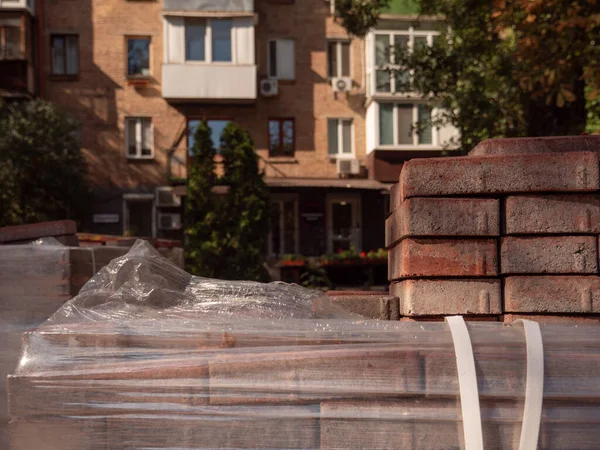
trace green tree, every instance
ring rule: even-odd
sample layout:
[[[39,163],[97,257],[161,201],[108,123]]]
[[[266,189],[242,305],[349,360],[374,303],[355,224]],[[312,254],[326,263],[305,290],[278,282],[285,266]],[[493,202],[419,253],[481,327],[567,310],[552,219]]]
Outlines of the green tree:
[[[258,157],[254,150],[254,146],[247,132],[232,123],[228,124],[221,136],[220,148],[223,161],[223,174],[220,178],[215,175],[214,157],[216,153],[210,137],[210,129],[203,121],[196,132],[188,183],[188,197],[186,207],[186,217],[188,240],[188,267],[194,274],[224,279],[263,280],[266,275],[263,265],[264,246],[268,229],[268,216],[269,198],[263,172],[259,170]],[[216,185],[227,186],[227,195],[217,197],[212,191]]]
[[[367,34],[376,24],[381,11],[389,6],[390,0],[335,0],[335,19],[347,31],[349,35],[359,38],[364,38]]]
[[[417,47],[410,55],[406,48],[398,47],[390,50],[401,69],[397,77],[403,82],[400,90],[426,93],[431,104],[441,106],[444,112],[432,119],[436,125],[451,123],[460,130],[462,150],[467,151],[483,139],[497,137],[579,134],[585,130],[586,122],[598,116],[587,110],[596,104],[600,88],[600,18],[597,1],[574,2],[570,0],[498,0],[483,2],[476,0],[419,0],[421,15],[443,17],[438,26],[439,34],[432,47]],[[368,21],[373,22],[379,11],[374,11]],[[404,76],[409,70],[413,73],[412,80]],[[337,14],[352,14],[350,8]]]
[[[186,264],[188,271],[194,274],[209,277],[216,277],[220,268],[217,263],[220,259],[220,229],[218,205],[212,191],[217,183],[214,160],[216,153],[210,134],[210,129],[204,120],[199,125],[195,133],[188,172],[187,183],[187,194],[185,208],[185,217],[187,241],[186,250]]]
[[[9,103],[0,101],[0,227],[50,220],[71,219],[81,221],[87,215],[90,196],[90,191],[87,181],[87,167],[75,134],[76,126],[52,104],[39,100]]]

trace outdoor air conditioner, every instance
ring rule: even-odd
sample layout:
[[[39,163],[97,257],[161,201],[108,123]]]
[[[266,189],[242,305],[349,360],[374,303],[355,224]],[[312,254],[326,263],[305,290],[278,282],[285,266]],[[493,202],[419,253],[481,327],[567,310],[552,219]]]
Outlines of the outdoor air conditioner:
[[[176,214],[168,213],[170,214],[160,213],[158,216],[158,221],[159,229],[164,230],[178,230],[182,228],[181,218],[181,214]]]
[[[275,79],[262,79],[260,82],[260,92],[262,96],[266,97],[270,97],[278,95],[278,81]]]
[[[332,87],[334,92],[348,92],[351,90],[352,86],[352,81],[350,77],[335,77],[333,78],[332,79]]]
[[[338,159],[336,162],[337,171],[338,175],[357,174],[360,172],[360,164],[358,159]]]
[[[177,207],[181,206],[181,197],[177,196],[173,191],[172,187],[165,186],[156,188],[156,195],[157,207]]]

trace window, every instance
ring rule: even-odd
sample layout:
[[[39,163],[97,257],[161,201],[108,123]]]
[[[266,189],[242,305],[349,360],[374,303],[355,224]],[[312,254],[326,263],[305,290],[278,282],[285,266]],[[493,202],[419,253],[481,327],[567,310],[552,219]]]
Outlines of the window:
[[[280,195],[273,197],[271,201],[269,237],[268,242],[268,254],[271,256],[280,256],[286,254],[291,254],[298,253],[298,207],[296,195]]]
[[[350,156],[353,154],[352,143],[352,120],[348,119],[328,119],[328,154],[333,157],[338,156]]]
[[[437,136],[433,131],[431,120],[432,118],[432,109],[426,105],[382,103],[379,106],[379,141],[380,145],[418,146],[420,145],[437,146]]]
[[[328,77],[350,77],[350,42],[344,41],[330,41],[328,44]]]
[[[328,239],[327,246],[329,252],[337,252],[340,250],[347,250],[354,246],[355,250],[360,251],[361,247],[361,236],[362,232],[361,221],[361,212],[360,197],[355,195],[345,195],[331,194],[327,196],[327,221]]]
[[[154,202],[154,196],[151,194],[124,194],[123,211],[123,232],[125,235],[141,237],[154,237],[155,233],[154,217],[155,213]]]
[[[150,38],[127,38],[128,60],[128,76],[132,77],[139,76],[150,76]]]
[[[153,158],[153,128],[151,118],[126,118],[126,131],[127,157],[131,158],[144,159]]]
[[[218,19],[186,18],[185,23],[185,45],[186,61],[221,62],[233,62],[232,39],[233,20],[229,19]]]
[[[294,156],[295,134],[294,119],[271,119],[269,122],[269,157],[286,156]]]
[[[0,60],[7,59],[20,59],[24,58],[24,54],[21,48],[21,32],[19,26],[5,25],[0,24]]]
[[[54,35],[51,37],[52,61],[52,75],[61,75],[74,76],[79,73],[79,52],[78,35]]]
[[[216,149],[218,154],[220,152],[220,144],[221,136],[225,128],[232,120],[226,119],[210,119],[206,121],[211,131],[211,138],[213,145]],[[192,148],[195,142],[194,137],[196,131],[199,125],[200,120],[188,120],[188,148]]]
[[[411,91],[410,80],[410,73],[402,70],[402,67],[396,64],[394,53],[394,48],[403,48],[410,52],[414,49],[420,46],[432,46],[433,38],[439,33],[432,31],[422,31],[416,30],[411,27],[407,30],[399,31],[391,33],[385,33],[377,32],[375,35],[375,88],[376,92],[391,93]]]
[[[211,20],[212,28],[212,61],[219,62],[232,62],[232,40],[231,36],[232,32],[232,20],[229,19]]]
[[[275,39],[268,42],[268,71],[269,77],[284,80],[295,80],[295,44],[294,40],[288,39]]]

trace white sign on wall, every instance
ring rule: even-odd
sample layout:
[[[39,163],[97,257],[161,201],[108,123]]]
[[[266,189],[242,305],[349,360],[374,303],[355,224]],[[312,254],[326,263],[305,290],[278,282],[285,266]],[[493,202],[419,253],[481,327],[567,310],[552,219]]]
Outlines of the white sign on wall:
[[[119,214],[94,214],[93,217],[93,223],[99,223],[110,224],[119,223]]]

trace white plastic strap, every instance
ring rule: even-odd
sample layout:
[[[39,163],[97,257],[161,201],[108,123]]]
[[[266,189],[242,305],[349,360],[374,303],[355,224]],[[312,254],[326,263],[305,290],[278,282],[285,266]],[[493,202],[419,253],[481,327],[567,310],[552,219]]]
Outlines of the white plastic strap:
[[[452,336],[455,352],[458,375],[463,426],[465,445],[465,450],[483,450],[483,442],[481,418],[476,371],[472,346],[468,330],[464,319],[460,316],[445,317],[445,319],[449,326]]]
[[[521,319],[517,321],[523,323],[526,345],[526,359],[527,357],[525,400],[519,450],[535,450],[538,443],[543,401],[544,379],[544,358],[543,343],[539,323]]]

